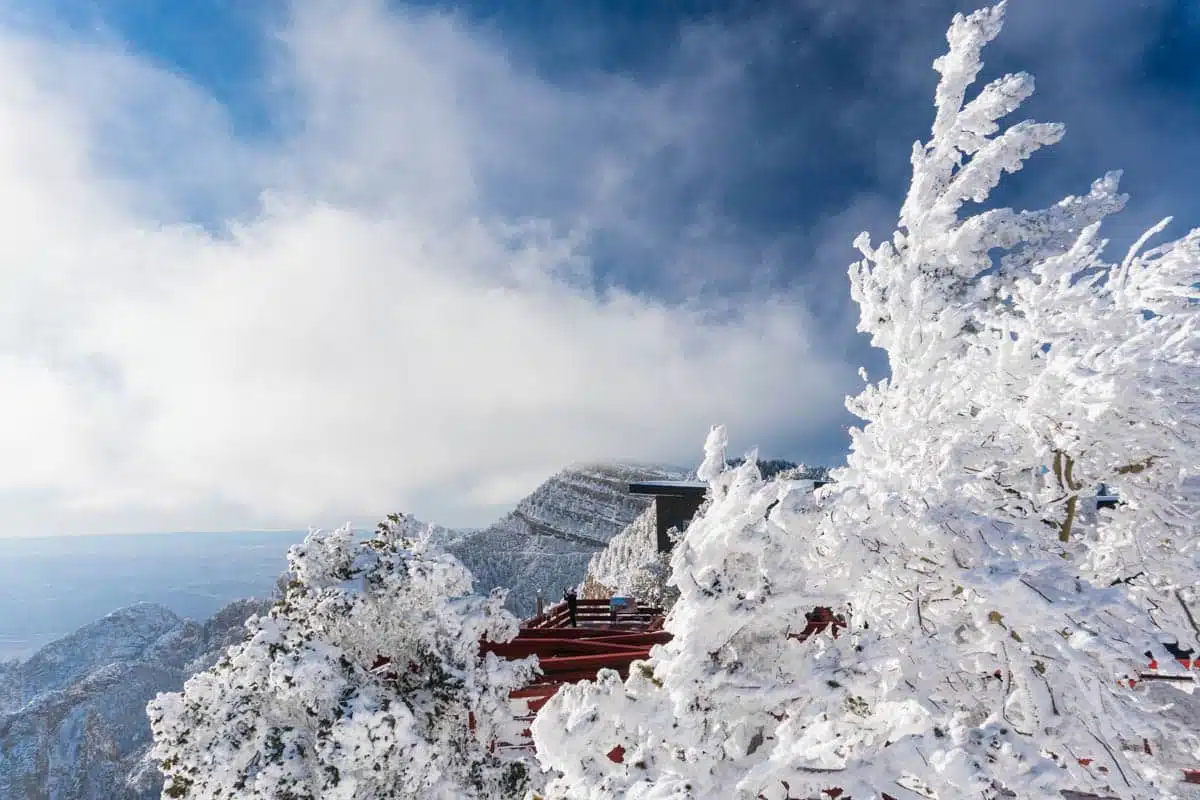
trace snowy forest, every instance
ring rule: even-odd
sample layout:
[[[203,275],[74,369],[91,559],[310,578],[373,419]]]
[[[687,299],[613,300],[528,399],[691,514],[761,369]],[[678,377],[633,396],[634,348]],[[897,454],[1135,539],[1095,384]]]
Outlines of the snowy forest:
[[[500,591],[474,585],[470,573],[405,516],[393,516],[364,540],[347,529],[315,533],[290,553],[287,594],[270,612],[247,622],[247,639],[177,693],[160,695],[148,708],[165,797],[360,800],[409,798],[879,800],[1085,797],[1158,800],[1189,797],[1184,768],[1200,768],[1200,728],[1195,723],[1197,676],[1177,656],[1200,650],[1200,229],[1172,239],[1165,219],[1122,254],[1110,254],[1101,225],[1128,202],[1112,172],[1047,208],[1015,211],[986,202],[1004,176],[1065,135],[1058,123],[1005,122],[1035,90],[1030,74],[1009,74],[975,89],[985,46],[1002,31],[1004,4],[955,17],[948,31],[929,140],[913,145],[911,182],[893,233],[878,244],[861,234],[848,279],[863,333],[888,356],[888,375],[868,377],[847,406],[858,418],[846,464],[815,492],[787,471],[764,477],[753,455],[730,464],[724,427],[710,430],[697,475],[708,485],[705,503],[671,553],[668,580],[677,598],[664,623],[672,638],[623,678],[613,671],[564,687],[541,709],[531,727],[537,755],[507,756],[491,746],[513,724],[508,695],[537,675],[537,658],[507,660],[481,649],[481,641],[507,642],[519,631]],[[812,608],[831,608],[839,623],[817,636],[796,636]],[[1102,483],[1120,498],[1116,507],[1098,510],[1093,497]],[[1136,677],[1152,659],[1165,678],[1150,689]]]

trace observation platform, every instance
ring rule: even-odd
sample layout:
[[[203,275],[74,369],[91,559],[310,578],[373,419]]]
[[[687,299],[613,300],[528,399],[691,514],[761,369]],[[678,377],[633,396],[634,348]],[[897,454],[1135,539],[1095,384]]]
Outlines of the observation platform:
[[[516,723],[504,740],[496,743],[496,752],[532,752],[534,747],[529,727],[537,713],[564,684],[595,680],[600,669],[613,669],[626,678],[633,662],[648,659],[652,646],[670,641],[672,635],[663,629],[664,615],[662,609],[638,603],[631,598],[617,598],[623,602],[613,603],[613,598],[588,599],[579,598],[576,605],[575,625],[571,625],[571,612],[565,601],[552,605],[539,615],[524,621],[516,638],[506,643],[482,642],[481,652],[493,652],[499,657],[516,659],[537,655],[541,674],[532,683],[509,694]],[[618,748],[608,754],[611,759],[620,762],[622,754]]]

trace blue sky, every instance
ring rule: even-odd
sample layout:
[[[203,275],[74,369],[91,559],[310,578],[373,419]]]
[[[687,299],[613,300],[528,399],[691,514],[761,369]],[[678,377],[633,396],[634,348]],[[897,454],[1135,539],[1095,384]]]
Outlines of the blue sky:
[[[402,509],[448,524],[481,524],[565,463],[599,457],[695,463],[709,423],[727,422],[736,446],[811,462],[838,462],[846,445],[843,396],[858,389],[857,366],[881,375],[884,360],[857,335],[845,274],[857,232],[888,235],[907,186],[909,149],[932,122],[933,69],[951,14],[979,5],[949,0],[737,2],[428,2],[56,0],[0,6],[0,208],[9,230],[0,370],[15,402],[0,430],[5,451],[30,454],[0,470],[0,535],[326,524]],[[1195,165],[1200,153],[1200,13],[1194,0],[1011,0],[1005,32],[985,54],[987,79],[1017,68],[1036,74],[1039,92],[1022,113],[1068,125],[1064,143],[1038,156],[998,194],[1004,204],[1039,205],[1082,190],[1106,169],[1122,168],[1133,203],[1108,229],[1116,247],[1168,213],[1180,229],[1200,221]]]

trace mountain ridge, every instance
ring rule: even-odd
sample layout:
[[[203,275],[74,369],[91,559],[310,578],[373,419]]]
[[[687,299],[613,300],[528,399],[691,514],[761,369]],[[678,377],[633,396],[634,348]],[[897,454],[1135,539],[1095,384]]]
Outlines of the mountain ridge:
[[[161,795],[157,771],[143,763],[151,739],[145,704],[161,691],[178,691],[187,677],[213,664],[228,647],[243,636],[245,619],[269,609],[271,599],[236,599],[202,623],[180,617],[159,603],[137,603],[113,612],[44,647],[27,660],[8,663],[0,673],[0,797],[21,800],[151,800]],[[137,786],[128,784],[133,775],[139,778]]]
[[[649,498],[629,494],[627,484],[641,480],[686,478],[688,474],[683,468],[627,461],[579,462],[554,474],[518,503],[513,510],[485,528],[462,535],[445,547],[463,562],[476,578],[476,591],[485,592],[496,586],[508,589],[507,607],[519,616],[528,616],[535,612],[538,594],[551,599],[564,589],[582,583],[590,559],[639,516],[652,503]]]

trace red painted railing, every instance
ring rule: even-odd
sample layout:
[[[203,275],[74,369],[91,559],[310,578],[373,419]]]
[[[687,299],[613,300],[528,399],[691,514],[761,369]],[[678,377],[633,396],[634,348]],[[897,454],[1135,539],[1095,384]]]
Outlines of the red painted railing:
[[[644,606],[618,609],[615,615],[607,599],[579,599],[576,604],[575,625],[571,626],[571,614],[566,602],[558,603],[532,619],[524,622],[517,637],[508,643],[482,642],[481,650],[506,658],[537,656],[541,674],[533,683],[510,694],[516,722],[522,726],[509,741],[497,742],[497,749],[532,751],[533,744],[528,726],[536,714],[563,685],[595,679],[600,669],[612,669],[625,678],[633,662],[648,659],[652,646],[670,641],[671,635],[662,629],[663,615],[661,609]]]

